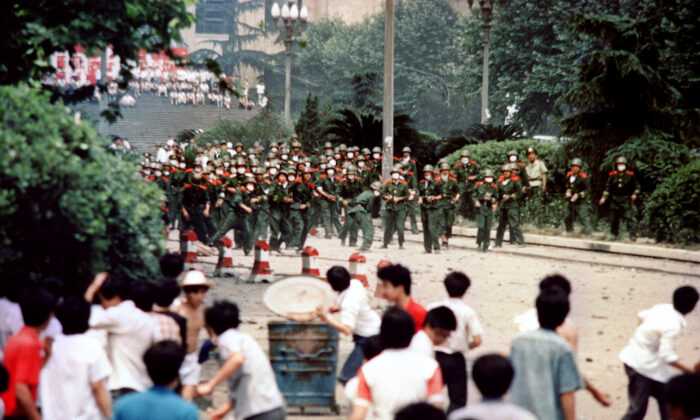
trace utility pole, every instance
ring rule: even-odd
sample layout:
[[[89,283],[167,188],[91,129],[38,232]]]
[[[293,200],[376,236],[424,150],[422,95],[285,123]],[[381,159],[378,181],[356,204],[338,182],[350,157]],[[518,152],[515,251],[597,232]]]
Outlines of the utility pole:
[[[393,136],[394,128],[393,119],[394,97],[394,0],[386,0],[385,23],[384,56],[384,75],[383,98],[383,129],[382,152],[383,156],[382,171],[382,179],[386,180],[390,178],[393,162]]]

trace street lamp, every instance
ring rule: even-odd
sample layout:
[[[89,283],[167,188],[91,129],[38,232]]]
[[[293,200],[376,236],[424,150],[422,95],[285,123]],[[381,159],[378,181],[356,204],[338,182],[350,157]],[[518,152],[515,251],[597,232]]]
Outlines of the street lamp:
[[[285,94],[284,115],[285,119],[289,124],[291,121],[291,48],[296,36],[300,37],[302,32],[305,28],[308,18],[308,9],[304,6],[298,7],[295,0],[286,0],[281,7],[275,2],[272,6],[271,11],[271,15],[275,24],[284,35],[284,39],[286,55],[285,68]]]
[[[481,25],[484,29],[484,40],[483,63],[482,80],[481,103],[481,122],[482,124],[486,123],[490,116],[488,110],[489,69],[489,48],[491,23],[494,4],[496,0],[478,0],[481,10],[481,15],[484,23]],[[469,7],[472,8],[474,0],[468,0]]]

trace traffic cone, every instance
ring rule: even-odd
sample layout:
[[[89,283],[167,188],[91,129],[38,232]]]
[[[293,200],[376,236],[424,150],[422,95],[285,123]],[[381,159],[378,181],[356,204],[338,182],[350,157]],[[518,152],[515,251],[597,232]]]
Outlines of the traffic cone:
[[[267,242],[263,240],[257,240],[254,246],[255,254],[255,261],[247,282],[253,283],[264,282],[270,282],[274,279],[270,269],[269,260],[270,248]]]
[[[185,263],[190,264],[197,263],[197,249],[195,243],[197,240],[197,235],[192,231],[183,231],[181,237],[181,241],[185,241]]]
[[[357,279],[361,281],[364,287],[368,287],[368,283],[366,273],[366,258],[358,252],[356,252],[350,255],[349,262],[349,270],[351,279]]]
[[[318,265],[318,260],[317,258],[319,255],[318,251],[314,248],[310,246],[306,246],[302,251],[302,269],[301,274],[303,275],[320,277],[320,271]]]

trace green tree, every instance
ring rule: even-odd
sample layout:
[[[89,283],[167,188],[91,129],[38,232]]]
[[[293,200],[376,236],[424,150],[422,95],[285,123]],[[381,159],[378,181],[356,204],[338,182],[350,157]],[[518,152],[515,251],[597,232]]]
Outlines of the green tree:
[[[132,278],[154,279],[158,274],[158,261],[165,239],[163,231],[165,227],[159,207],[164,198],[157,186],[144,183],[140,176],[138,164],[107,151],[108,141],[102,138],[86,123],[76,124],[69,110],[61,104],[51,105],[48,95],[25,85],[17,87],[0,87],[0,147],[7,152],[0,154],[0,279],[18,281],[53,276],[63,279],[71,290],[81,292],[97,272],[106,271]]]
[[[306,100],[306,105],[295,125],[296,134],[298,135],[300,140],[304,145],[305,149],[309,150],[314,149],[319,149],[323,144],[324,139],[323,128],[323,123],[321,119],[321,115],[317,97],[310,92],[308,92]]]

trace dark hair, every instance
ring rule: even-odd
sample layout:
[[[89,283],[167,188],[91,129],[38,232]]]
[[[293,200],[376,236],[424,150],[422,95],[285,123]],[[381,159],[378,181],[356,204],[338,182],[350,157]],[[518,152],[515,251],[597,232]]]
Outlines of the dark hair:
[[[149,376],[155,385],[165,386],[177,379],[180,367],[185,357],[185,350],[181,345],[171,340],[164,340],[156,343],[150,346],[144,354],[143,359]]]
[[[54,277],[47,277],[42,280],[41,285],[43,287],[52,294],[57,302],[64,296],[64,282],[60,278]]]
[[[410,271],[405,267],[399,264],[392,264],[379,268],[377,275],[381,280],[390,282],[394,287],[403,286],[404,290],[407,295],[410,295],[411,285],[411,278]]]
[[[503,396],[508,390],[514,376],[514,370],[509,360],[504,356],[497,354],[488,354],[480,357],[474,362],[472,370],[472,377],[478,389],[484,398],[497,398]]]
[[[132,283],[130,287],[129,295],[135,306],[145,312],[151,312],[153,305],[153,287],[148,281],[142,280],[137,280]]]
[[[60,304],[56,310],[56,316],[62,326],[63,334],[68,335],[81,334],[87,331],[89,327],[89,320],[91,311],[90,304],[81,297],[75,296],[69,296]]]
[[[563,276],[559,274],[556,274],[545,277],[539,284],[540,292],[554,287],[558,288],[568,296],[570,295],[572,289],[569,280]]]
[[[406,348],[410,343],[415,330],[415,324],[411,315],[402,309],[395,306],[386,311],[382,319],[380,330],[381,343],[384,349],[395,349]]]
[[[455,331],[457,324],[456,318],[452,310],[445,306],[439,306],[428,311],[423,322],[423,326],[429,326],[436,328],[444,329],[450,331]]]
[[[570,309],[568,298],[563,291],[558,288],[545,289],[540,293],[536,300],[536,305],[539,324],[543,328],[554,330],[563,323]]]
[[[185,261],[182,255],[178,254],[171,253],[167,253],[161,257],[159,261],[159,264],[162,275],[173,279],[177,277],[183,272],[184,268]]]
[[[326,272],[326,277],[332,289],[339,292],[343,291],[349,287],[350,281],[350,276],[348,271],[344,267],[340,266],[333,266]]]
[[[180,293],[181,289],[177,282],[174,278],[166,278],[161,279],[153,285],[154,296],[153,297],[155,304],[162,307],[166,307],[170,306]]]
[[[0,393],[4,392],[8,389],[9,385],[9,374],[7,370],[4,366],[4,365],[0,363]]]
[[[205,321],[207,326],[211,327],[214,332],[219,335],[229,329],[237,328],[240,323],[239,314],[239,310],[236,304],[231,301],[217,301],[210,307],[205,310]]]
[[[395,414],[394,420],[442,420],[446,419],[446,414],[441,410],[425,402],[421,402],[417,403],[414,403],[404,407]]]
[[[20,307],[25,326],[36,327],[40,326],[46,322],[55,308],[55,299],[53,295],[44,288],[29,288],[25,290],[20,301]]]
[[[126,297],[127,292],[128,284],[125,279],[121,277],[113,275],[109,275],[106,279],[102,285],[99,290],[99,294],[105,298],[110,299],[117,296],[123,299]]]
[[[369,337],[362,343],[361,348],[363,353],[363,357],[365,360],[369,360],[380,354],[383,350],[382,341],[380,335],[374,335]]]
[[[668,404],[675,407],[680,407],[686,416],[691,419],[700,417],[700,399],[697,397],[700,396],[700,374],[685,373],[674,377],[665,386],[665,396]]]
[[[694,308],[697,303],[699,298],[698,291],[692,286],[686,285],[678,288],[674,291],[673,298],[673,305],[675,309],[679,312],[684,315],[690,313]]]
[[[471,283],[469,278],[464,273],[460,272],[452,272],[446,276],[444,280],[444,284],[448,294],[451,297],[460,297],[464,295],[470,286]]]
[[[209,290],[209,286],[203,285],[192,285],[188,286],[183,286],[182,289],[185,293],[196,293],[203,290],[205,291]]]

